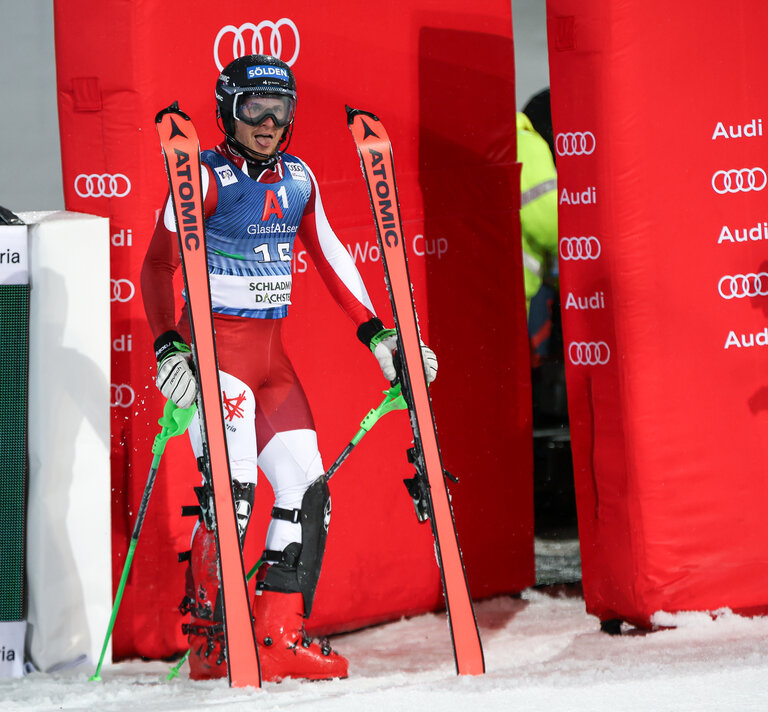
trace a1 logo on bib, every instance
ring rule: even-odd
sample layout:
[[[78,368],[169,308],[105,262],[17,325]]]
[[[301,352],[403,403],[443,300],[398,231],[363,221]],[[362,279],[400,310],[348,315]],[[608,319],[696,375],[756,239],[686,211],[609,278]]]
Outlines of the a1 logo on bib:
[[[307,181],[307,175],[302,165],[298,163],[285,161],[285,164],[293,179],[301,181]]]
[[[222,166],[216,167],[214,169],[218,175],[221,182],[222,186],[225,186],[233,184],[237,182],[237,177],[231,167],[227,166]]]

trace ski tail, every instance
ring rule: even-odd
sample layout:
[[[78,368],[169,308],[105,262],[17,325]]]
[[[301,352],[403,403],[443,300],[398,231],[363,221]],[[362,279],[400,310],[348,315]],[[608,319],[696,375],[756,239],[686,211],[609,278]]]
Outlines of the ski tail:
[[[461,674],[481,674],[485,671],[484,656],[453,517],[429,394],[424,373],[417,316],[413,299],[396,184],[391,143],[384,127],[375,114],[347,106],[347,122],[356,144],[368,190],[375,221],[386,281],[396,326],[402,388],[408,407],[414,438],[414,446],[409,452],[409,459],[416,468],[416,477],[408,483],[409,492],[418,496],[417,510],[430,519],[443,586],[457,672]]]
[[[221,400],[206,253],[200,151],[197,133],[190,119],[175,103],[156,115],[156,126],[163,150],[176,222],[192,335],[192,350],[199,383],[198,405],[203,443],[205,471],[213,491],[215,530],[219,559],[219,576],[223,605],[225,644],[229,682],[232,687],[261,686],[260,671],[236,520]]]

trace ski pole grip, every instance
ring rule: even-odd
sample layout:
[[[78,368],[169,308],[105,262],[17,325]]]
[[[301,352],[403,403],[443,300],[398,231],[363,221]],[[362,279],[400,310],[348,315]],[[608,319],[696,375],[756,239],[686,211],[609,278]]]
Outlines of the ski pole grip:
[[[183,409],[180,408],[170,399],[166,401],[162,417],[157,421],[162,429],[155,438],[152,448],[153,454],[158,454],[162,453],[168,440],[185,432],[196,412],[197,408],[196,404],[193,404],[187,408]]]
[[[401,393],[401,389],[400,384],[395,381],[389,390],[384,391],[385,399],[375,408],[370,410],[369,412],[360,423],[360,430],[351,442],[356,445],[365,433],[369,431],[380,418],[393,410],[406,409],[407,405]]]

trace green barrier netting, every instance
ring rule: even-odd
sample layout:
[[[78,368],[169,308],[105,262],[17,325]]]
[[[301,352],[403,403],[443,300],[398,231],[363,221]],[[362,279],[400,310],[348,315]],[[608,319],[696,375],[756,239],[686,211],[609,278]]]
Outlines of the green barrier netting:
[[[0,285],[0,621],[23,620],[25,613],[24,576],[25,566],[25,522],[26,500],[28,402],[27,398],[28,362],[29,285]]]

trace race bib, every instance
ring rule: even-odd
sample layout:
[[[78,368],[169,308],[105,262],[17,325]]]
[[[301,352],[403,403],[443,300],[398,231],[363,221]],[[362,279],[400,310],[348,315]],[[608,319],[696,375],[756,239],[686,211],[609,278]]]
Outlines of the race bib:
[[[209,274],[212,305],[215,308],[244,309],[266,309],[290,305],[292,275],[260,276],[234,275],[223,275]]]

